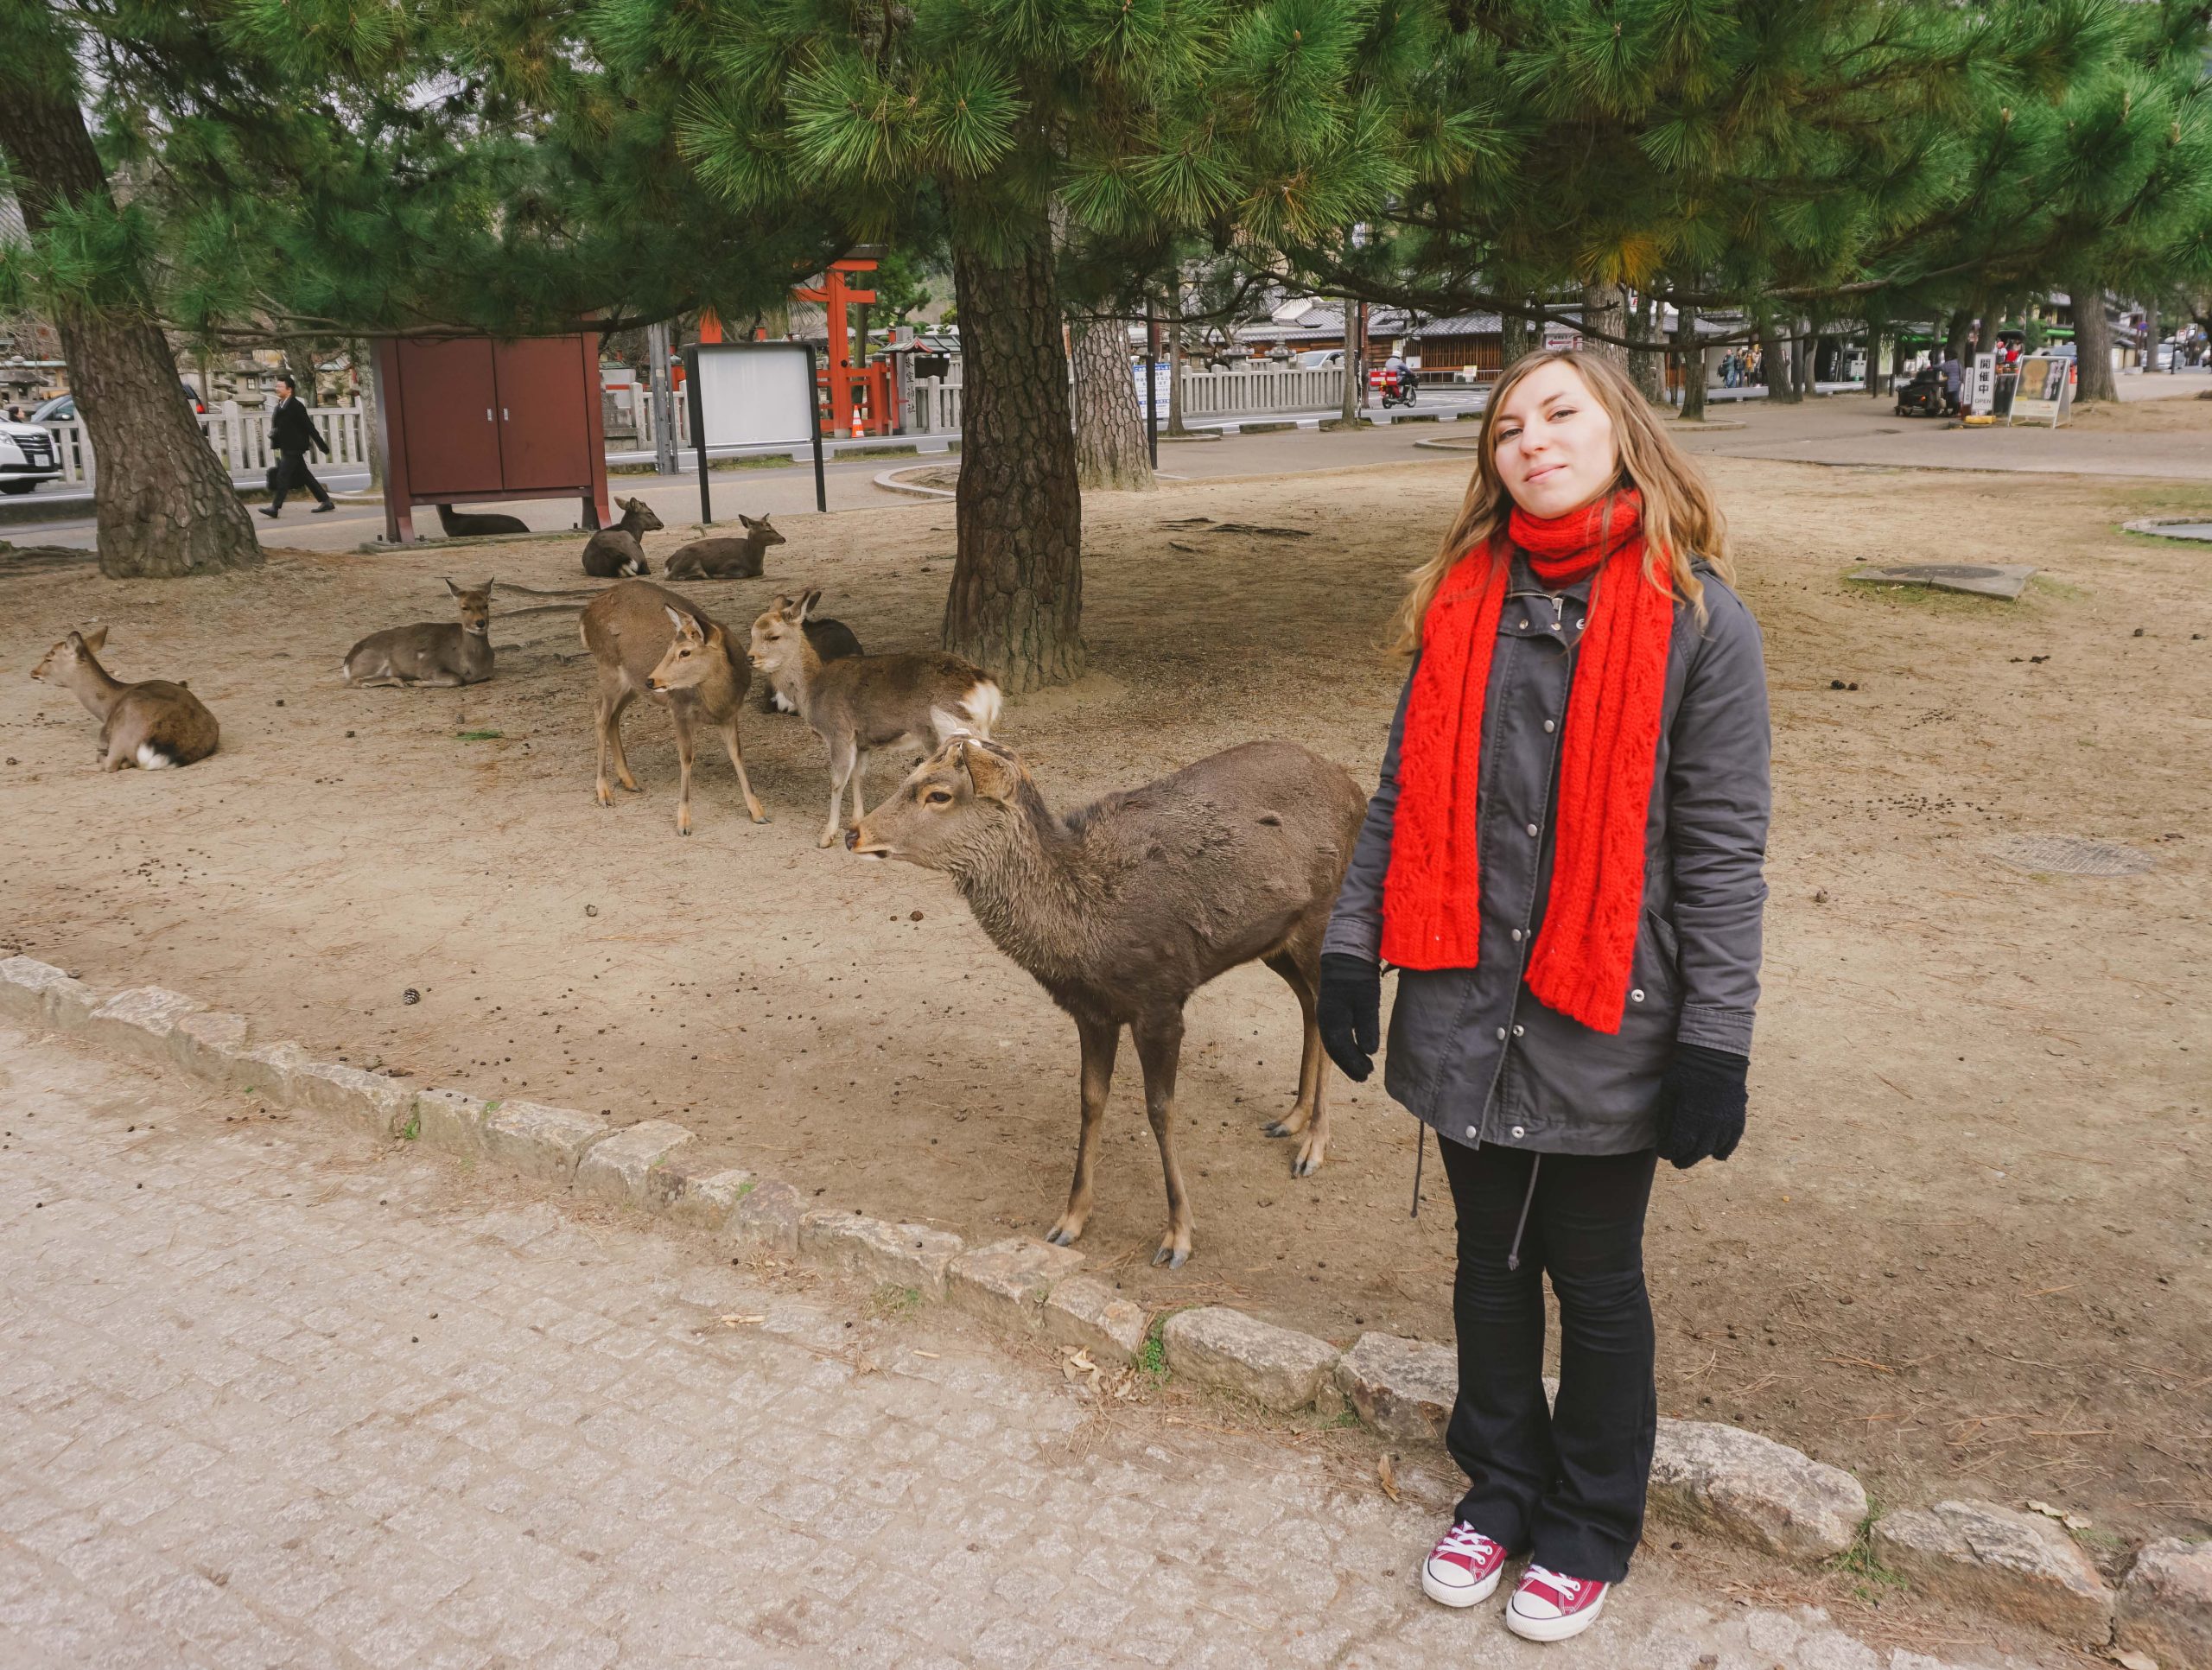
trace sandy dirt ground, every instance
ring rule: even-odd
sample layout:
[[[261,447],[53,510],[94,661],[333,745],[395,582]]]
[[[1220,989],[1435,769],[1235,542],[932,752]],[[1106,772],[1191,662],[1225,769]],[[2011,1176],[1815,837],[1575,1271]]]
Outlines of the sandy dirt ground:
[[[1732,1162],[1661,1177],[1648,1251],[1659,1319],[1662,1409],[1753,1426],[1859,1472],[1885,1506],[1962,1494],[2064,1504],[2109,1537],[2212,1529],[2212,1140],[2206,873],[2212,737],[2212,551],[2115,531],[2131,517],[2212,512],[2212,486],[2148,480],[1858,469],[1711,457],[1768,647],[1778,744],[1768,958],[1748,1140]],[[630,752],[645,791],[605,811],[593,803],[590,688],[570,597],[501,596],[497,680],[466,691],[347,690],[337,665],[356,635],[412,619],[450,618],[440,575],[576,588],[580,537],[381,555],[279,554],[263,574],[193,583],[105,581],[82,566],[0,568],[0,796],[10,854],[0,949],[44,956],[105,986],[156,981],[251,1013],[323,1053],[442,1084],[691,1124],[715,1154],[798,1180],[827,1200],[989,1237],[1043,1231],[1062,1206],[1077,1129],[1074,1029],[984,937],[943,878],[815,848],[827,784],[819,746],[791,719],[747,718],[747,763],[774,822],[748,825],[726,761],[702,757],[694,839],[674,835],[674,752],[664,717],[632,709]],[[1373,778],[1401,670],[1378,646],[1402,571],[1427,551],[1462,488],[1465,458],[1190,485],[1093,500],[1086,514],[1088,677],[1077,688],[1011,702],[1001,730],[1065,807],[1255,735],[1291,735]],[[1409,1219],[1415,1127],[1379,1092],[1331,1079],[1338,1133],[1325,1169],[1302,1183],[1259,1127],[1289,1105],[1299,1041],[1295,1006],[1274,975],[1243,969],[1192,1003],[1179,1133],[1197,1215],[1196,1255],[1179,1274],[1149,1268],[1165,1206],[1127,1051],[1084,1252],[1148,1305],[1226,1301],[1347,1341],[1366,1329],[1450,1338],[1451,1208],[1435,1166]],[[920,502],[794,522],[765,580],[699,585],[704,606],[741,626],[777,592],[811,583],[874,650],[931,643],[950,564],[950,505]],[[184,772],[96,774],[89,716],[22,675],[67,625],[111,621],[107,664],[122,677],[184,676],[223,720],[224,752]],[[2041,573],[2019,603],[1853,588],[1840,576],[1866,558],[2027,560]],[[2006,838],[2055,833],[2127,842],[2155,862],[2126,878],[2031,873],[1992,856]],[[1164,526],[1195,516],[1306,530],[1297,539]]]

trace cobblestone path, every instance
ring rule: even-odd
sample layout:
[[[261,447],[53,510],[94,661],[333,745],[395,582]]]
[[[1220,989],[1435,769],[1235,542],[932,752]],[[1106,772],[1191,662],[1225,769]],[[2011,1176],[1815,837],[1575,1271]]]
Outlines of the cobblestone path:
[[[1583,1641],[1539,1650],[1507,1637],[1494,1610],[1452,1614],[1421,1599],[1411,1576],[1437,1514],[1389,1500],[1315,1445],[1177,1425],[1154,1408],[1098,1414],[1048,1363],[929,1318],[869,1318],[867,1294],[729,1264],[709,1247],[593,1217],[410,1150],[389,1153],[309,1115],[276,1121],[184,1081],[0,1025],[0,1667],[594,1670],[601,1667],[1417,1666],[1700,1667],[1711,1670],[1940,1670],[1934,1660],[1872,1650],[1808,1615],[1703,1602],[1649,1560]]]

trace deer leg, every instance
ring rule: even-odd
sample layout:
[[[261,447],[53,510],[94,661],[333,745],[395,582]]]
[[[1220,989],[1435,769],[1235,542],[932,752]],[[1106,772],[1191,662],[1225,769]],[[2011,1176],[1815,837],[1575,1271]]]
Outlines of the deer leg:
[[[1076,1168],[1066,1210],[1045,1239],[1052,1244],[1071,1245],[1082,1235],[1091,1210],[1095,1164],[1121,1030],[1119,1025],[1077,1020],[1081,1045],[1081,1126]]]
[[[854,766],[850,780],[853,821],[855,825],[864,817],[861,790],[868,759],[867,750],[856,748]]]
[[[1303,1019],[1303,1043],[1298,1089],[1294,1108],[1287,1116],[1264,1127],[1268,1137],[1304,1136],[1293,1161],[1293,1176],[1303,1178],[1316,1173],[1323,1162],[1329,1138],[1329,1127],[1323,1100],[1323,1054],[1317,1022],[1318,988],[1315,981],[1293,955],[1287,952],[1267,959],[1267,965],[1287,981],[1299,999]]]
[[[751,788],[745,765],[742,759],[737,715],[734,713],[723,728],[723,739],[730,759],[739,778],[743,797],[750,819],[756,824],[769,821],[760,802]]]
[[[1152,1263],[1179,1269],[1188,1259],[1191,1249],[1192,1219],[1181,1174],[1174,1153],[1172,1126],[1176,1079],[1184,1028],[1180,1009],[1148,1014],[1131,1025],[1144,1076],[1147,1117],[1160,1152],[1169,1210],[1168,1224]]]
[[[597,786],[598,798],[602,805],[612,804],[605,769],[607,759],[611,754],[619,780],[626,790],[637,793],[639,786],[627,764],[622,744],[620,727],[622,717],[634,694],[626,688],[608,689],[603,686],[600,700],[601,762]]]
[[[846,784],[855,770],[856,750],[849,738],[830,743],[830,797],[828,821],[817,841],[819,847],[826,848],[836,844],[842,834],[842,811]]]
[[[688,703],[679,701],[671,703],[680,767],[680,784],[677,829],[679,835],[687,836],[691,833],[690,800],[695,749]]]

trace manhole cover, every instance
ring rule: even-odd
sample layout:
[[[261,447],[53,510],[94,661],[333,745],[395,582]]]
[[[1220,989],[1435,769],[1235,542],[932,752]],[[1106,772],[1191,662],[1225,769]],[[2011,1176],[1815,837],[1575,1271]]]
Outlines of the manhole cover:
[[[2091,876],[2118,876],[2139,874],[2154,868],[2155,861],[2149,854],[2120,843],[2061,835],[2017,835],[1999,838],[1988,850],[2000,861],[2024,871]]]
[[[2148,518],[2124,524],[2124,530],[2175,539],[2212,543],[2212,521],[2202,520]]]

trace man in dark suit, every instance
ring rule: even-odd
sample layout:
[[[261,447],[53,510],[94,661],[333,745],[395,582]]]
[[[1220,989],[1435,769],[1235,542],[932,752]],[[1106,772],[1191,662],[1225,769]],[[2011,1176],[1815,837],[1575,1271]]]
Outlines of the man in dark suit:
[[[307,409],[296,396],[296,384],[289,374],[280,374],[276,380],[282,398],[271,414],[270,426],[270,443],[279,454],[273,481],[272,503],[262,508],[262,514],[274,520],[278,515],[289,489],[303,486],[318,501],[315,513],[325,513],[335,509],[327,490],[308,467],[311,447],[329,454],[329,445],[314,424]]]

